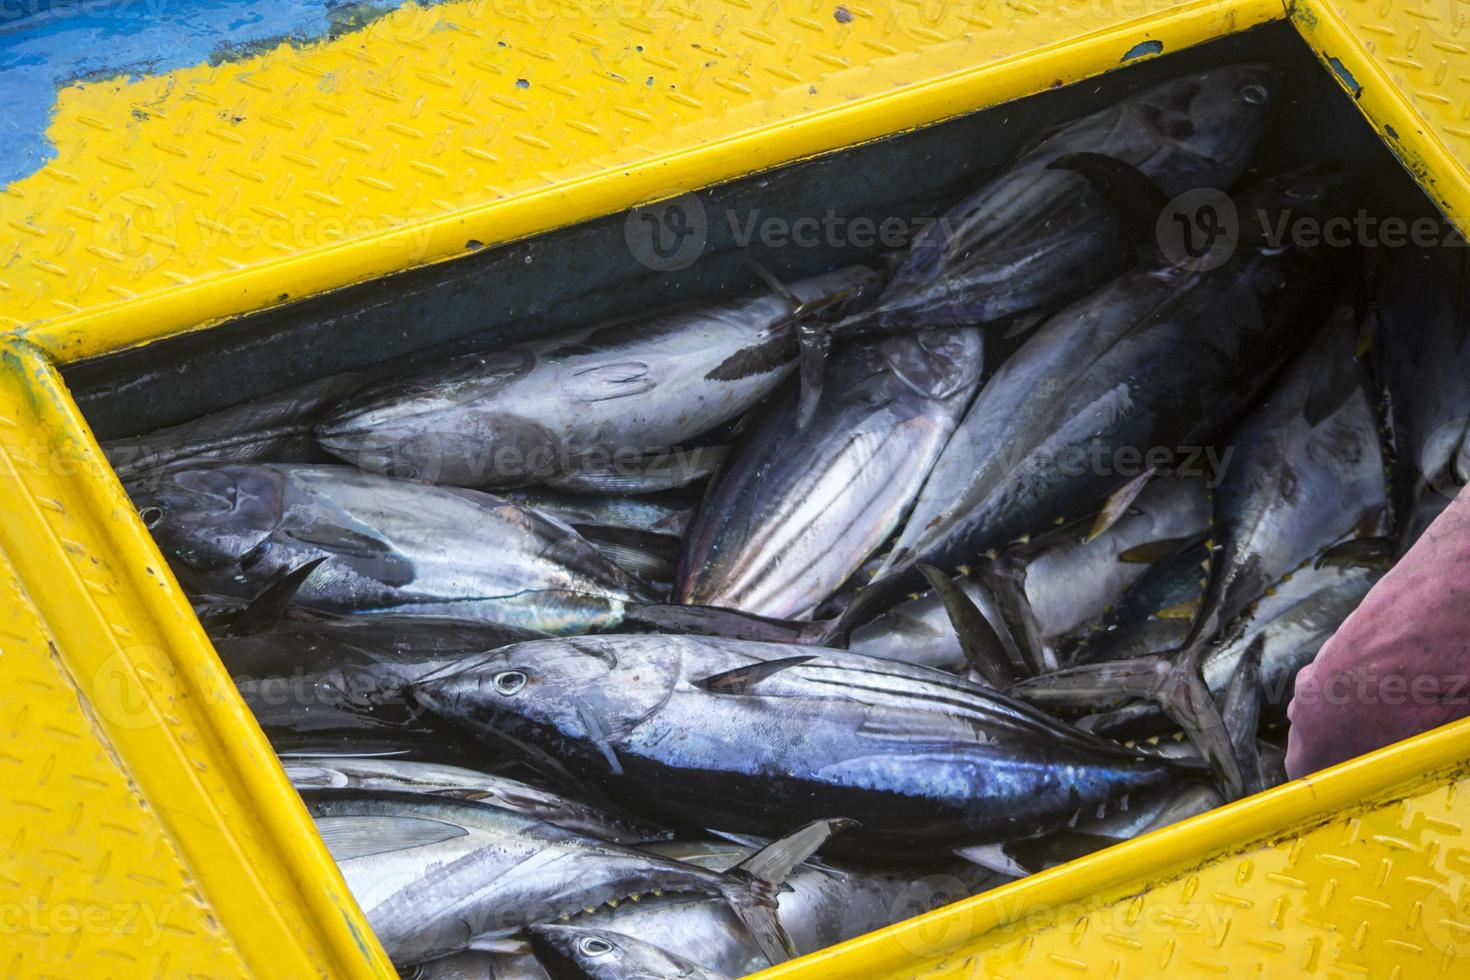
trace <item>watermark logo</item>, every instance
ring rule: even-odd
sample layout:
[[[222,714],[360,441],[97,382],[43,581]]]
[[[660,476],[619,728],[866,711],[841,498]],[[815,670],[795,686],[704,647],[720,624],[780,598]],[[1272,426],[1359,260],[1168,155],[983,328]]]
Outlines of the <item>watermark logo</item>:
[[[1214,188],[1196,188],[1175,197],[1161,211],[1155,225],[1156,240],[1165,258],[1176,267],[1198,272],[1211,270],[1222,266],[1234,255],[1240,239],[1240,222],[1236,206],[1228,194]]]
[[[1470,958],[1470,876],[1458,875],[1434,886],[1422,903],[1420,927],[1430,944],[1445,955],[1458,960]]]
[[[136,267],[151,268],[166,260],[177,248],[178,220],[176,203],[157,191],[146,188],[134,188],[112,195],[97,208],[97,220],[91,224],[92,242],[107,254]]]
[[[1463,43],[1470,34],[1466,32],[1470,24],[1470,5],[1461,0],[1421,0],[1422,22],[1425,28],[1442,39],[1458,45]]]
[[[653,271],[664,272],[678,271],[689,267],[701,257],[708,243],[708,218],[703,203],[694,194],[685,193],[629,210],[625,220],[624,235],[626,244],[633,256],[640,264]]]
[[[1420,470],[1427,485],[1435,492],[1449,499],[1455,499],[1470,479],[1470,417],[1459,417],[1443,423],[1426,440],[1420,458]]]

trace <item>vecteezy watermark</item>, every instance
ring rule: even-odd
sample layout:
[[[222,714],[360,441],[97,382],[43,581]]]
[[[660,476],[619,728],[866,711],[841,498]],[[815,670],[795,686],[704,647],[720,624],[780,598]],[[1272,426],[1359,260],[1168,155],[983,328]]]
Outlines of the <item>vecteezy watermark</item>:
[[[731,211],[724,212],[736,245],[744,249],[756,243],[768,248],[796,247],[801,248],[880,247],[891,250],[904,247],[920,229],[932,223],[934,219],[889,217],[879,219],[866,216],[846,217],[829,208],[823,215],[792,218],[778,215],[767,215],[756,209],[744,215]],[[948,221],[938,218],[943,224],[937,232],[948,235]]]
[[[708,244],[708,220],[703,202],[695,194],[684,193],[633,208],[625,215],[624,238],[631,253],[638,262],[653,271],[670,272],[687,268],[700,258]]]
[[[1071,445],[1061,450],[1056,457],[1057,468],[1064,476],[1077,477],[1086,475],[1133,478],[1148,472],[1173,472],[1182,476],[1203,478],[1206,486],[1212,489],[1221,484],[1235,448],[1197,445],[1141,447],[1112,445],[1099,437],[1085,443]]]
[[[1455,875],[1433,886],[1418,907],[1419,927],[1431,945],[1448,957],[1458,960],[1470,959],[1470,875]]]
[[[1361,208],[1349,213],[1324,216],[1298,212],[1288,207],[1275,212],[1261,207],[1243,215],[1229,194],[1214,188],[1195,188],[1172,199],[1158,214],[1155,226],[1156,241],[1165,259],[1177,267],[1202,272],[1222,266],[1234,256],[1242,242],[1249,241],[1264,249],[1306,248],[1405,248],[1464,247],[1467,243],[1462,233],[1447,221],[1427,216],[1412,218],[1375,214]]]
[[[1427,486],[1435,492],[1449,499],[1454,499],[1470,481],[1470,417],[1459,417],[1443,423],[1427,438],[1420,455],[1419,468]]]
[[[27,934],[52,937],[81,935],[134,937],[141,948],[149,948],[157,944],[176,909],[174,900],[166,900],[159,904],[136,902],[107,903],[72,901],[44,901],[35,895],[20,901],[0,904],[0,935],[13,937]]]
[[[1240,241],[1240,222],[1235,204],[1228,194],[1211,188],[1196,188],[1173,198],[1159,214],[1154,229],[1160,249],[1167,260],[1176,266],[1194,271],[1207,271],[1223,265],[1234,255]]]
[[[948,241],[952,229],[947,217],[843,215],[830,208],[818,215],[787,215],[755,210],[724,209],[711,213],[697,196],[686,193],[633,208],[625,217],[624,238],[631,253],[638,262],[653,271],[677,271],[690,266],[702,256],[715,232],[728,233],[729,240],[742,250],[756,245],[766,249],[802,248],[901,250],[922,230]]]

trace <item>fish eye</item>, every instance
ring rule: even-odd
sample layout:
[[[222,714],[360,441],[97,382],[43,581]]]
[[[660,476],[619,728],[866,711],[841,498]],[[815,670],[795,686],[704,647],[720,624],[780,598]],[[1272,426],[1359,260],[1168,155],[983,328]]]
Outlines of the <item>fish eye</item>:
[[[138,512],[140,518],[148,529],[154,529],[160,524],[165,515],[164,509],[160,506],[156,505],[149,505],[140,509]]]
[[[1262,105],[1269,99],[1269,93],[1266,87],[1259,84],[1253,83],[1243,86],[1239,91],[1239,95],[1244,102],[1251,105]]]
[[[584,955],[593,956],[600,956],[605,955],[613,951],[613,945],[606,940],[599,937],[584,937],[578,942],[579,949]]]
[[[520,670],[507,670],[496,674],[492,679],[492,684],[497,692],[506,696],[514,695],[524,688],[528,680],[527,674]]]

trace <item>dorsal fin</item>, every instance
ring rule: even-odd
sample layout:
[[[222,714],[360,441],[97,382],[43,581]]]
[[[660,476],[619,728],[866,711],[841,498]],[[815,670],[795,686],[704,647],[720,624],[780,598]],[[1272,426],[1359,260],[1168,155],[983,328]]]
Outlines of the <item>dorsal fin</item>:
[[[1048,165],[1048,169],[1071,170],[1088,180],[1117,221],[1140,261],[1149,264],[1168,264],[1160,249],[1156,228],[1158,216],[1167,208],[1169,198],[1153,180],[1134,166],[1115,157],[1093,152],[1075,152],[1059,157]]]
[[[970,664],[992,687],[1002,691],[1015,680],[1003,641],[981,611],[966,593],[938,569],[930,565],[920,564],[919,569],[941,600],[960,642],[963,653]]]
[[[751,664],[692,681],[693,685],[712,693],[742,695],[752,694],[759,683],[784,670],[816,659],[815,655],[802,655]]]
[[[303,585],[316,569],[327,560],[329,556],[318,556],[299,565],[279,572],[251,601],[231,619],[225,635],[236,636],[249,636],[269,629],[279,622]]]
[[[340,862],[375,854],[424,846],[463,836],[469,832],[464,828],[440,821],[420,817],[372,815],[319,816],[315,824],[333,859]]]

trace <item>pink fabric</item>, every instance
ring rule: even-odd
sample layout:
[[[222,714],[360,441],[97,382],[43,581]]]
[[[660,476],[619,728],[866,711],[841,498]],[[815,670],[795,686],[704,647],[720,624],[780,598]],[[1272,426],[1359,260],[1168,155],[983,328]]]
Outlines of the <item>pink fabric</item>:
[[[1375,587],[1308,666],[1298,674],[1294,698],[1287,711],[1291,722],[1286,767],[1292,779],[1470,715],[1470,492],[1461,493],[1388,574]]]

